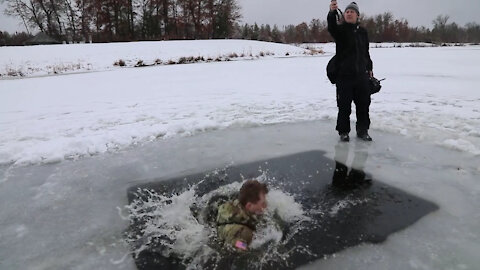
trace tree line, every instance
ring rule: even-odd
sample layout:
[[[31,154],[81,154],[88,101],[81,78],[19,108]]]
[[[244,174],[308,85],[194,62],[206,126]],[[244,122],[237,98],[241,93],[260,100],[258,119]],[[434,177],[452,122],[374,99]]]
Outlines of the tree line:
[[[235,0],[1,0],[7,3],[6,14],[20,18],[26,29],[39,30],[60,41],[69,42],[104,42],[142,40],[182,39],[202,39],[227,38],[231,35],[233,25],[240,17],[240,8]]]
[[[432,22],[434,28],[430,29],[425,27],[411,27],[406,19],[395,19],[392,13],[386,11],[385,13],[373,16],[360,16],[361,25],[367,29],[369,36],[370,42],[417,42],[440,43],[480,43],[480,25],[474,22],[468,23],[464,26],[460,26],[454,22],[449,23],[449,16],[445,15],[438,15]],[[328,32],[326,20],[314,19],[308,24],[304,22],[297,25],[288,25],[281,28],[275,25],[273,27],[268,24],[264,25],[252,24],[236,25],[233,38],[248,39],[285,43],[320,43],[334,41]]]
[[[21,19],[28,32],[11,35],[0,31],[0,45],[20,45],[27,39],[32,37],[33,30],[43,32],[59,41],[68,42],[104,42],[146,40],[192,39],[209,39],[226,38],[245,39],[284,43],[305,43],[334,41],[328,33],[326,20],[314,19],[307,23],[280,27],[276,25],[238,24],[241,17],[239,5],[236,0],[71,0],[0,0],[6,2],[8,6],[6,13]],[[461,26],[453,22],[449,22],[449,16],[439,15],[432,22],[434,28],[411,27],[406,19],[395,19],[391,11],[376,15],[360,17],[361,24],[368,30],[370,42],[385,42],[480,43],[480,25],[474,22]]]

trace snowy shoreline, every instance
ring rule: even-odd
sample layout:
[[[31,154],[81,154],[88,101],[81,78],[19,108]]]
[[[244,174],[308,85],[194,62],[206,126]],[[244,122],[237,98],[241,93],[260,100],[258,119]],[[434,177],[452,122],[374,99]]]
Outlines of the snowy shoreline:
[[[172,41],[139,41],[133,42],[68,44],[54,45],[18,46],[0,47],[0,80],[25,78],[107,71],[116,70],[120,68],[199,63],[250,60],[275,57],[293,57],[313,55],[320,55],[324,53],[324,48],[332,48],[335,44],[329,43],[285,44],[247,40],[174,40]],[[434,43],[371,43],[370,48],[434,48],[439,46]],[[441,46],[454,46],[458,47],[475,46],[475,44],[445,44]]]
[[[290,45],[246,40],[180,40],[178,41],[152,41],[113,43],[75,44],[27,46],[0,47],[0,78],[23,78],[62,74],[73,74],[81,72],[104,71],[118,69],[124,67],[138,67],[158,65],[172,65],[176,64],[217,62],[237,60],[248,60],[276,56],[295,56],[312,54],[311,50]]]

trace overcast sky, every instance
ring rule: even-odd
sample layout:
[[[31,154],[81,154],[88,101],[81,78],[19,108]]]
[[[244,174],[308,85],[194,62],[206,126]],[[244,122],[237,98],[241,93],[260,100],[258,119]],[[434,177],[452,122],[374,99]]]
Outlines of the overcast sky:
[[[441,14],[450,16],[450,22],[455,22],[462,26],[469,22],[475,22],[480,23],[480,0],[357,0],[361,13],[368,15],[374,15],[388,11],[392,12],[395,18],[406,18],[411,26],[421,26],[432,27],[432,21],[436,16]],[[243,22],[251,23],[256,22],[260,24],[276,24],[280,26],[290,24],[298,24],[302,22],[308,22],[314,18],[325,19],[330,0],[237,0],[242,8]],[[0,0],[0,8],[2,11],[0,15],[0,30],[12,32],[25,30],[20,20],[8,16],[3,13],[5,6]],[[338,0],[339,5],[342,10],[352,1]]]
[[[425,26],[431,28],[433,19],[438,15],[442,14],[450,16],[450,22],[456,22],[462,26],[469,22],[475,22],[480,23],[480,0],[357,0],[361,13],[368,15],[374,15],[388,11],[392,12],[395,18],[406,18],[412,26]],[[308,22],[313,18],[317,18],[326,19],[326,14],[329,8],[330,0],[237,0],[242,7],[243,20],[248,23],[255,22],[262,24],[276,24],[280,25],[291,24],[298,24],[304,21]],[[343,10],[351,1],[338,0],[339,7]]]

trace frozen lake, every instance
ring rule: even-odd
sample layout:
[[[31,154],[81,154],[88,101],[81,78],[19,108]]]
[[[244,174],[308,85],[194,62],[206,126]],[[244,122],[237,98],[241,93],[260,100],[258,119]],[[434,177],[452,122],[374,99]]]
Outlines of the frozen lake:
[[[128,227],[128,222],[122,219],[117,208],[127,205],[126,191],[129,187],[159,178],[170,178],[223,167],[229,164],[238,164],[312,150],[325,150],[327,157],[334,158],[337,138],[333,130],[334,124],[328,120],[292,124],[282,124],[263,127],[234,129],[204,133],[195,136],[153,142],[114,153],[55,164],[14,168],[5,166],[1,168],[2,179],[0,193],[2,208],[0,219],[2,240],[0,248],[1,268],[11,269],[136,269],[128,248],[122,241],[122,232]],[[364,170],[387,184],[437,204],[441,208],[404,230],[392,235],[383,244],[366,244],[348,249],[327,259],[319,260],[305,268],[347,269],[473,269],[479,264],[480,237],[479,214],[476,209],[480,202],[478,159],[468,154],[420,143],[402,136],[372,131],[375,142],[369,145]],[[351,157],[358,141],[354,140],[348,144]]]
[[[339,139],[334,129],[336,116],[335,90],[325,77],[325,66],[334,50],[333,44],[323,44],[324,56],[268,57],[262,60],[120,69],[112,71],[32,78],[0,80],[0,269],[135,269],[135,264],[122,235],[130,223],[126,220],[127,190],[131,187],[160,179],[169,179],[246,163],[315,150],[323,151],[328,159],[335,159]],[[373,143],[366,144],[365,172],[386,184],[435,204],[440,208],[405,229],[391,235],[382,244],[364,244],[347,249],[302,267],[312,269],[475,269],[480,263],[480,215],[477,208],[480,204],[480,76],[480,46],[449,48],[385,48],[371,49],[376,77],[387,79],[381,92],[373,97],[371,109]],[[346,147],[347,163],[355,165],[354,153],[360,144],[354,138]],[[210,55],[218,52],[208,45],[206,50]],[[223,48],[221,53],[230,53],[230,49]],[[111,65],[109,57],[102,65]]]

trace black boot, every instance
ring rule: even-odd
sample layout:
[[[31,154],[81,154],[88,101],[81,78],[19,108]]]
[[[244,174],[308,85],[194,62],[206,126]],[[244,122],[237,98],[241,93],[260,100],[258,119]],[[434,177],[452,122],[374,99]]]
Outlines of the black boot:
[[[357,137],[362,140],[365,141],[372,141],[372,138],[369,136],[368,131],[357,131]]]
[[[345,142],[349,142],[350,139],[348,133],[341,133],[339,134],[340,136],[340,141]]]

